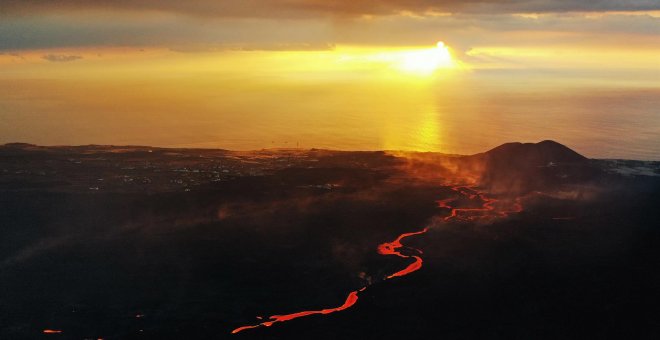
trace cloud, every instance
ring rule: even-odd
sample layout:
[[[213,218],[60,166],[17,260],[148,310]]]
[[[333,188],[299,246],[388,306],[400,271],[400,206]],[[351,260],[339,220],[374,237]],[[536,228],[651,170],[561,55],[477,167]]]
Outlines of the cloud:
[[[191,44],[189,43],[173,46],[169,48],[171,51],[183,53],[201,53],[225,51],[329,51],[335,49],[335,45],[328,43],[262,43],[258,44],[254,43],[238,44]]]
[[[50,54],[46,54],[48,55],[43,55],[42,58],[51,62],[69,62],[81,59],[83,58],[82,56],[74,55],[51,54]]]
[[[47,2],[38,0],[13,2],[29,14],[19,15],[2,9],[11,5],[11,1],[0,0],[0,31],[0,51],[14,52],[29,50],[108,46],[135,47],[163,47],[179,52],[209,52],[229,50],[261,50],[274,51],[327,50],[336,45],[413,46],[430,45],[441,39],[458,51],[466,51],[476,46],[605,45],[633,48],[637,46],[656,46],[660,37],[660,14],[643,12],[631,13],[634,9],[653,7],[651,2],[633,1],[627,6],[615,1],[592,1],[581,3],[560,0],[551,2],[539,0],[530,1],[490,0],[461,2],[420,0],[414,1],[385,0],[369,8],[363,6],[361,1],[350,7],[346,1],[323,2],[312,0],[275,0],[265,3],[260,0],[240,1],[232,5],[223,0],[217,2],[226,6],[226,12],[213,14],[217,10],[216,2],[196,1],[190,6],[178,5],[168,0],[157,2],[138,0],[134,2],[110,1],[106,12],[96,2],[65,0],[56,3],[63,4],[56,10]],[[410,15],[411,11],[423,12],[432,9],[439,11],[442,4],[448,4],[447,10],[454,8],[476,11],[480,5],[480,13],[457,13],[450,15]],[[522,15],[518,11],[564,11],[588,8],[592,10],[626,10],[604,14],[556,12]],[[206,16],[183,15],[205,6],[210,7]],[[358,16],[367,13],[394,13],[409,10],[401,15]],[[250,13],[239,14],[246,6],[253,6]],[[83,8],[96,8],[96,11],[70,11]],[[38,8],[49,9],[45,12],[35,12]],[[108,11],[117,8],[131,11]],[[230,17],[235,14],[245,16],[240,18]],[[247,18],[248,14],[262,18]]]
[[[312,15],[352,16],[369,15],[386,15],[404,12],[419,13],[437,12],[470,13],[564,12],[583,11],[633,11],[660,10],[660,2],[653,0],[596,0],[586,1],[564,0],[365,0],[358,1],[352,0],[245,0],[241,1],[227,0],[193,0],[189,1],[167,0],[112,0],[108,1],[86,0],[0,0],[0,13],[27,13],[37,11],[56,11],[96,9],[103,10],[152,11],[190,14],[194,15],[228,17],[308,17]]]
[[[333,42],[331,24],[323,20],[234,19],[226,18],[216,18],[212,20],[161,13],[145,15],[125,13],[96,13],[86,13],[44,14],[4,18],[0,17],[0,51],[11,51],[37,49],[103,46],[141,47],[150,46],[167,47],[183,51],[208,51],[232,49],[293,50],[313,50],[329,49],[328,42]]]
[[[109,46],[136,47],[163,47],[180,52],[208,52],[228,50],[331,50],[334,45],[430,45],[442,39],[456,50],[466,51],[473,47],[501,45],[511,46],[530,45],[608,45],[630,48],[637,46],[656,46],[660,37],[660,17],[654,15],[612,14],[592,17],[579,13],[547,13],[528,17],[515,14],[461,14],[419,17],[405,15],[356,18],[349,20],[266,19],[200,18],[159,13],[146,15],[123,13],[69,13],[11,17],[0,20],[0,51],[16,52],[22,50]]]
[[[18,59],[23,60],[25,60],[25,57],[22,55],[18,53],[6,53],[0,52],[0,56],[4,56],[4,55]]]

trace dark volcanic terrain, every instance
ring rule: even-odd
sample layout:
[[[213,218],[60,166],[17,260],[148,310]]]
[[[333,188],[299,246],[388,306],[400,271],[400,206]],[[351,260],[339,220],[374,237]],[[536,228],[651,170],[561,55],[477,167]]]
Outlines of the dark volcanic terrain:
[[[532,144],[509,143],[475,156],[452,156],[432,153],[358,152],[289,149],[236,152],[223,150],[98,146],[48,147],[14,143],[0,147],[0,339],[547,339],[570,338],[657,339],[660,335],[660,309],[657,298],[660,288],[660,164],[656,162],[587,159],[555,141]],[[230,334],[239,327],[263,324],[271,316],[341,307],[351,291],[359,298],[352,305],[332,313],[320,313]],[[426,228],[427,232],[403,238],[398,256],[377,251],[379,245]],[[418,257],[420,266],[403,275],[387,278],[410,267]]]

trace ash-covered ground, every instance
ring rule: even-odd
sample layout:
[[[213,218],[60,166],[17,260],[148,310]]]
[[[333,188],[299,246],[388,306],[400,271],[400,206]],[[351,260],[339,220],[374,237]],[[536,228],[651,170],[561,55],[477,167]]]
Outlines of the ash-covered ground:
[[[0,145],[0,339],[58,339],[470,339],[607,338],[656,339],[660,334],[660,309],[656,296],[660,288],[660,163],[587,159],[559,144],[547,141],[536,144],[507,144],[475,156],[454,156],[429,153],[349,152],[298,149],[239,152],[220,150],[98,146],[46,147],[22,144]],[[334,313],[313,315],[230,334],[237,327],[260,324],[270,316],[342,306],[349,292],[365,287],[354,306]],[[410,264],[411,258],[380,255],[377,246],[425,227],[429,232],[405,238],[403,250],[424,260],[421,268],[407,275],[385,279]]]

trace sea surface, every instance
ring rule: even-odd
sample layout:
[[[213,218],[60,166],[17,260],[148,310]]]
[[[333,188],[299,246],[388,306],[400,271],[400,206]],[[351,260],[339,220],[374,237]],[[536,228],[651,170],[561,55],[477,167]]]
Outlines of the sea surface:
[[[502,143],[514,141],[535,142],[547,139],[556,140],[591,158],[660,160],[660,73],[640,70],[597,71],[581,70],[494,70],[437,71],[433,76],[379,74],[285,73],[252,74],[238,73],[213,73],[113,79],[73,78],[41,79],[37,77],[14,79],[5,76],[0,81],[0,143],[25,142],[46,145],[102,144],[218,148],[241,150],[290,147],[356,150],[403,150],[434,151],[453,154],[471,154],[485,151]]]

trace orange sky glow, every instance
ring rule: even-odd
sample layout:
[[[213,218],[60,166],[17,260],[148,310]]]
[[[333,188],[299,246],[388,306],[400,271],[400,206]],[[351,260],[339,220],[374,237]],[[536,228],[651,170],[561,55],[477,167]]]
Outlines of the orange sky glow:
[[[33,5],[1,4],[0,37],[0,87],[0,142],[22,141],[40,144],[137,144],[245,149],[294,146],[345,149],[385,149],[471,153],[511,140],[561,139],[592,156],[660,158],[660,154],[648,146],[649,141],[660,142],[656,104],[660,85],[660,9],[642,2],[629,10],[614,0],[603,8],[519,5],[490,11],[446,1],[445,12],[431,3],[421,7],[406,7],[405,2],[386,1],[375,7],[323,7],[320,2],[302,1],[249,15],[237,6],[232,13],[195,14],[168,1],[159,5],[145,0],[143,8],[118,1],[102,8],[86,2],[65,1],[57,8],[36,0]],[[603,150],[614,127],[603,125],[588,109],[602,107],[609,120],[634,128],[628,148]],[[199,8],[215,8],[210,2],[198,1]]]

